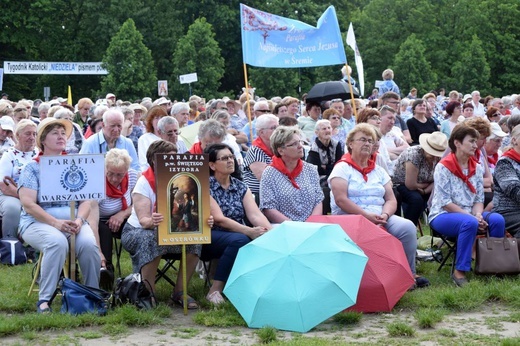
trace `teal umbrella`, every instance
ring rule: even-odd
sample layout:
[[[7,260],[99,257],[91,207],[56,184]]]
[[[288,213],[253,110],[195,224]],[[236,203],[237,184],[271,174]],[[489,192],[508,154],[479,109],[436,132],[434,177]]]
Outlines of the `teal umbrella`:
[[[272,230],[241,248],[239,252],[224,290],[225,294],[251,328],[261,328],[265,326],[271,326],[278,329],[301,332],[307,332],[315,326],[339,312],[355,304],[357,295],[364,269],[368,259],[363,252],[338,225],[286,221]]]

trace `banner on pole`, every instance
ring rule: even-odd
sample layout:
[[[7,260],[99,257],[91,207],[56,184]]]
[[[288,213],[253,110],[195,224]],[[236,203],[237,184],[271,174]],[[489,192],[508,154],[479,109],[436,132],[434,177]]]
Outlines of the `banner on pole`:
[[[343,64],[347,61],[335,9],[330,5],[319,19],[316,27],[307,24],[299,21],[278,16],[240,4],[243,60],[246,64],[261,67],[285,68],[310,67]]]
[[[36,62],[32,61],[28,62],[14,61],[4,61],[4,74],[45,74],[68,75],[107,75],[108,71],[101,66],[102,62]]]
[[[357,45],[355,36],[352,23],[350,23],[349,28],[347,34],[346,41],[347,45],[351,47],[355,54],[355,60],[357,69],[360,95],[364,95],[364,69],[362,59]]]
[[[157,189],[157,212],[164,216],[164,221],[158,226],[158,245],[173,245],[206,244],[211,243],[211,230],[206,222],[210,216],[209,195],[209,169],[207,155],[187,154],[155,154],[155,170]]]

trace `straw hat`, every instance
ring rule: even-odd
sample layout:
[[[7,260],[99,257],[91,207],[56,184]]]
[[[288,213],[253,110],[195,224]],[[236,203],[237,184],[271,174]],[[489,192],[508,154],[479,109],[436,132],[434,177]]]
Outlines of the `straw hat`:
[[[45,128],[52,125],[59,124],[64,126],[66,134],[68,140],[72,132],[73,128],[72,122],[70,120],[64,119],[58,119],[51,117],[47,117],[41,121],[37,127],[37,134],[36,141],[37,145],[40,149],[44,149],[43,148],[41,144],[41,136]]]
[[[432,133],[424,133],[420,135],[419,140],[422,149],[427,153],[433,156],[440,157],[443,155],[448,146],[448,139],[446,135],[441,132],[437,131]]]

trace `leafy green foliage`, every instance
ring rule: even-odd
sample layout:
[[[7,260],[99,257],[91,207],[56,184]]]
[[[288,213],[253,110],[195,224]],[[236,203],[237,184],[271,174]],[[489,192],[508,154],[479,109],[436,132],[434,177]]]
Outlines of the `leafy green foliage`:
[[[102,92],[112,92],[122,99],[135,99],[151,94],[156,84],[156,73],[150,50],[144,45],[142,35],[138,32],[132,19],[128,19],[123,25],[120,30],[113,38],[103,59],[103,64],[109,73],[102,81]]]
[[[224,60],[221,55],[221,50],[218,43],[215,39],[215,34],[212,29],[212,25],[207,22],[205,18],[198,19],[190,26],[186,35],[180,38],[173,56],[174,68],[174,72],[171,80],[173,80],[173,87],[179,92],[183,92],[178,82],[180,75],[197,72],[198,81],[192,84],[193,92],[208,99],[218,96],[218,89],[220,85],[220,81],[224,74]],[[188,100],[188,95],[184,92],[183,97]]]

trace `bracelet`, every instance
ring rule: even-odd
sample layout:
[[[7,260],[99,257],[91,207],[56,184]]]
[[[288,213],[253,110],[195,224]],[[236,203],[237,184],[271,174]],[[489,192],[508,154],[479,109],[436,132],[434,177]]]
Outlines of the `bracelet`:
[[[386,215],[387,217],[387,221],[389,219],[390,215],[388,213],[384,212],[380,215]]]

